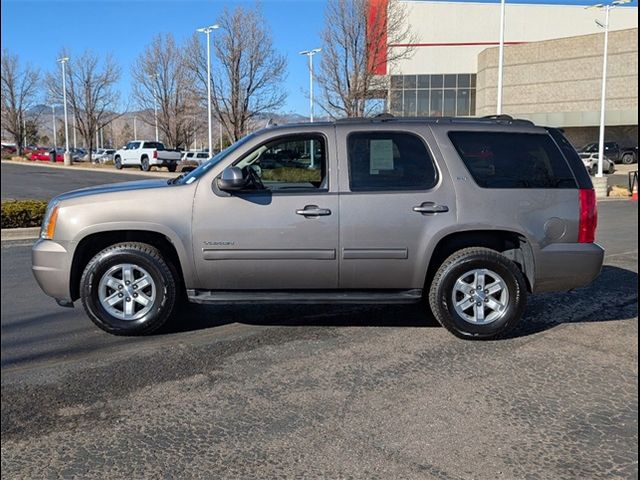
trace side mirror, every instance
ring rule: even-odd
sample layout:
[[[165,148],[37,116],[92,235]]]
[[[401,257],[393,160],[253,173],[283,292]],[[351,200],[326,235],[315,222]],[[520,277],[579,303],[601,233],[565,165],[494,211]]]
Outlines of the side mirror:
[[[235,191],[242,190],[246,185],[246,181],[240,168],[231,166],[226,168],[221,175],[217,180],[218,186],[222,191]]]

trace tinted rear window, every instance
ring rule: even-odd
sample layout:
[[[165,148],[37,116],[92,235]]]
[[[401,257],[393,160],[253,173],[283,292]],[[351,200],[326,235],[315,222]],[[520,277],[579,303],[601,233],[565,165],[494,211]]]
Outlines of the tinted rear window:
[[[351,191],[404,190],[426,190],[434,187],[437,182],[437,171],[423,141],[417,135],[399,132],[359,132],[350,134],[347,141]]]
[[[573,146],[569,142],[560,130],[555,128],[546,128],[562,151],[570,166],[573,172],[580,189],[591,189],[593,186],[590,176],[584,164]]]
[[[484,188],[577,188],[574,176],[560,150],[549,135],[500,132],[469,132],[457,131],[449,133],[449,137],[460,156],[478,185]]]
[[[145,142],[143,148],[148,148],[160,150],[164,150],[164,146],[162,143],[156,142]]]

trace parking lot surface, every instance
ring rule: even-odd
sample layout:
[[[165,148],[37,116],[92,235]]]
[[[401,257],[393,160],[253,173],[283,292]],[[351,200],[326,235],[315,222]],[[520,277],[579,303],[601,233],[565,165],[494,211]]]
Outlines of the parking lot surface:
[[[94,171],[78,170],[72,170],[67,168],[3,162],[0,167],[1,171],[1,200],[12,199],[37,199],[48,200],[54,196],[71,190],[110,183],[149,179],[149,175],[137,175],[129,172],[123,173],[114,170],[102,169]],[[154,172],[161,176],[168,176],[166,172]]]
[[[40,292],[29,270],[29,245],[25,242],[2,244],[2,471],[5,478],[383,478],[490,479],[637,478],[638,419],[637,414],[637,203],[626,201],[601,202],[598,240],[607,250],[604,270],[593,286],[565,293],[532,296],[522,326],[508,339],[489,342],[460,341],[438,326],[422,306],[234,306],[224,307],[192,306],[167,330],[147,338],[110,337],[93,326],[78,307],[64,310]]]

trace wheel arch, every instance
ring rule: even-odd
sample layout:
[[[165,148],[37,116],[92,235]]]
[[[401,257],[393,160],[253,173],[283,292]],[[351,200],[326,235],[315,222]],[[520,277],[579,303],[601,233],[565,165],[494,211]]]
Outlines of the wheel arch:
[[[152,230],[130,230],[106,230],[89,233],[79,240],[73,254],[70,271],[70,293],[72,301],[79,299],[80,285],[80,280],[84,269],[93,256],[102,250],[114,244],[125,242],[139,242],[148,244],[158,249],[174,271],[180,288],[184,290],[186,282],[184,264],[189,261],[184,250],[166,234]]]
[[[464,248],[475,247],[485,247],[499,252],[512,261],[520,268],[527,282],[527,289],[532,292],[535,281],[535,260],[532,245],[522,233],[508,230],[482,230],[478,229],[453,232],[445,235],[437,241],[430,258],[426,274],[425,289],[429,288],[437,270],[441,266],[445,259],[455,252]]]

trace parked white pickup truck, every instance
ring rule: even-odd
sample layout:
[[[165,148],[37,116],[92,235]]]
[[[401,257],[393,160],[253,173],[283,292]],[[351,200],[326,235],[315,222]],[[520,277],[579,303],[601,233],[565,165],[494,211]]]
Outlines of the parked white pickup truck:
[[[114,162],[117,169],[122,169],[123,167],[136,166],[145,171],[149,171],[152,166],[162,167],[163,166],[167,167],[170,172],[175,172],[179,161],[181,157],[181,152],[175,151],[167,150],[162,143],[153,141],[144,141],[136,140],[128,143],[123,148],[116,151],[114,155]]]

